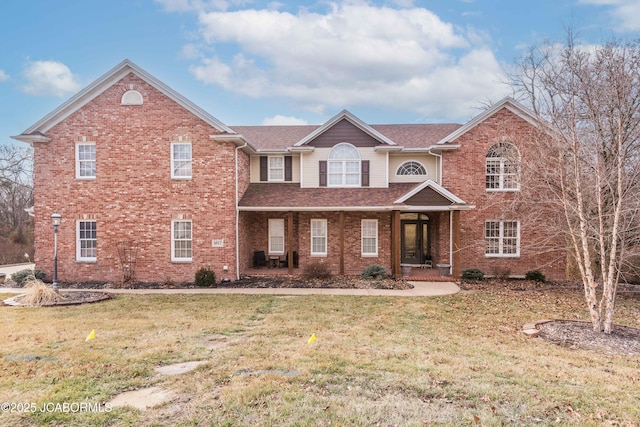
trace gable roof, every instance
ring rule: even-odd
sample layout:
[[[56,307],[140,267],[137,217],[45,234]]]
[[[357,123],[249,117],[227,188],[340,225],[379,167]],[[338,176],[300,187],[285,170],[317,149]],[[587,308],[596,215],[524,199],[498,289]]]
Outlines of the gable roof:
[[[114,84],[130,73],[134,74],[175,102],[221,132],[233,134],[235,132],[201,108],[126,58],[117,65],[73,96],[68,100],[27,129],[20,135],[11,137],[25,142],[41,141],[46,140],[46,132],[98,96]]]
[[[401,204],[406,202],[418,195],[426,190],[431,190],[440,196],[451,204],[466,205],[464,201],[432,180],[428,179],[411,190],[398,199],[393,202],[396,204]]]
[[[343,110],[324,124],[319,127],[301,140],[294,144],[294,146],[299,147],[307,144],[332,127],[341,121],[346,120],[357,128],[381,143],[393,146],[397,145],[396,143],[361,120],[347,110]]]
[[[509,97],[505,97],[480,114],[476,116],[468,122],[450,134],[446,136],[436,143],[437,145],[450,144],[458,138],[466,133],[500,110],[505,108],[512,112],[535,127],[540,126],[540,122],[535,114],[513,99]]]

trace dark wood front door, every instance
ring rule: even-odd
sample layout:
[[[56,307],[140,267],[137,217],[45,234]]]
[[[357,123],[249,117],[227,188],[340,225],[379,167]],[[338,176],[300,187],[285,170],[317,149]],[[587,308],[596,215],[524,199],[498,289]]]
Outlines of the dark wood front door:
[[[401,214],[401,263],[406,264],[424,264],[426,259],[430,259],[429,220],[425,214]]]

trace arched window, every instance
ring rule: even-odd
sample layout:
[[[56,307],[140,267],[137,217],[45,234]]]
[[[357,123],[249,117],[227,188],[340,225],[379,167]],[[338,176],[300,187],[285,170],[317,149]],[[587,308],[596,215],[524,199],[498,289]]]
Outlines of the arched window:
[[[397,169],[396,174],[398,176],[421,176],[427,174],[426,168],[420,163],[415,161],[406,161],[400,165]]]
[[[346,143],[339,143],[331,151],[328,158],[328,186],[333,187],[359,187],[361,184],[361,158],[359,152],[353,145]]]
[[[143,103],[143,98],[141,94],[137,91],[135,90],[129,90],[122,95],[121,101],[121,105],[142,105]]]
[[[486,189],[489,191],[513,191],[519,189],[519,182],[518,177],[520,157],[518,149],[513,144],[505,142],[501,142],[492,146],[488,151],[486,158]]]

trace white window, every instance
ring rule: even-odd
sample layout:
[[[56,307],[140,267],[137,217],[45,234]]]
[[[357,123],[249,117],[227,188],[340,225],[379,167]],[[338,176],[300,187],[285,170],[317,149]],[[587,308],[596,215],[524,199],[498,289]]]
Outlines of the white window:
[[[81,179],[96,179],[96,150],[95,143],[86,143],[82,143],[76,144],[76,178]]]
[[[82,220],[76,222],[76,259],[79,261],[96,261],[97,257],[97,244],[96,221],[92,220]]]
[[[172,223],[172,261],[183,262],[188,262],[192,261],[192,222],[189,220],[174,220]]]
[[[273,157],[269,157],[269,165],[268,174],[269,172],[268,179],[270,181],[283,181],[285,176],[284,156],[275,156]]]
[[[135,90],[129,90],[122,95],[121,101],[121,105],[142,105],[143,103],[143,98],[141,94],[137,91]]]
[[[327,219],[311,219],[311,256],[327,256]]]
[[[396,172],[396,176],[420,176],[427,175],[426,169],[421,163],[414,161],[408,161],[401,164],[398,168]]]
[[[171,143],[171,177],[175,179],[190,179],[192,176],[192,148],[191,143]]]
[[[519,221],[485,221],[485,253],[487,257],[518,257],[520,253],[520,236]]]
[[[333,148],[329,155],[327,164],[328,168],[328,187],[359,187],[361,184],[361,158],[359,152],[353,145],[346,143],[340,143]]]
[[[515,191],[519,189],[518,170],[519,172],[519,152],[515,146],[506,142],[501,142],[492,146],[489,150],[486,156],[486,191]]]
[[[284,219],[269,219],[268,223],[269,241],[269,254],[280,255],[284,254],[285,240],[284,223]]]
[[[364,219],[361,223],[362,254],[363,257],[374,256],[378,256],[378,220]]]

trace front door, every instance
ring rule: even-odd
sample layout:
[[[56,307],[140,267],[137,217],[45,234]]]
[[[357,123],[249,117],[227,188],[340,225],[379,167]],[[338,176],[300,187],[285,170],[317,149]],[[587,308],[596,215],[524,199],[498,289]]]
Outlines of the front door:
[[[428,216],[424,214],[403,213],[401,216],[401,263],[406,264],[424,264],[425,260],[430,259],[429,222]]]

